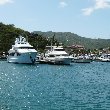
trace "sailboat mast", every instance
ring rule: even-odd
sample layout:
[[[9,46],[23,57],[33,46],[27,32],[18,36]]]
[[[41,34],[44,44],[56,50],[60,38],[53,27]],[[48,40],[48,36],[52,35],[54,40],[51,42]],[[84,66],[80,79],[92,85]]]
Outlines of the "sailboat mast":
[[[28,43],[28,36],[26,34],[26,40]]]
[[[52,39],[51,41],[51,52],[52,50]]]
[[[55,32],[53,36],[52,35],[51,44],[51,52],[53,50],[52,45],[52,43],[54,43]]]

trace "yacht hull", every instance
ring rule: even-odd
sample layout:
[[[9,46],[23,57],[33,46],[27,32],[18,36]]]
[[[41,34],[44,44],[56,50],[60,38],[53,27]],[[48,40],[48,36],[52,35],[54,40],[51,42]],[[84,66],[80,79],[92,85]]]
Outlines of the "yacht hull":
[[[7,61],[10,63],[21,63],[30,64],[34,64],[36,60],[36,57],[37,53],[33,52],[35,53],[31,52],[33,53],[29,52],[31,53],[21,53],[20,56],[17,56],[16,54],[13,56],[8,56]]]
[[[58,64],[65,65],[70,65],[72,59],[70,58],[49,58],[45,60],[47,61],[45,62],[52,64],[57,64],[60,65]]]
[[[73,59],[73,61],[71,62],[78,63],[89,63],[93,61],[90,59]]]

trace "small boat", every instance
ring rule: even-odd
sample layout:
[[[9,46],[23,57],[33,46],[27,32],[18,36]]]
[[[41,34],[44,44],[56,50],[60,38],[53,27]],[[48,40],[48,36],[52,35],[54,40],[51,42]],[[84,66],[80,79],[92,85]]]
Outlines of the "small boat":
[[[69,65],[70,65],[71,61],[72,61],[72,57],[67,54],[69,53],[66,53],[66,52],[62,46],[46,46],[47,49],[48,47],[48,49],[44,55],[43,57],[42,55],[39,61],[41,63],[55,64]]]
[[[0,61],[6,61],[7,60],[7,56],[4,51],[0,56]]]
[[[102,55],[96,58],[96,61],[106,62],[110,62],[110,54],[102,54]]]
[[[78,56],[73,58],[72,62],[77,63],[88,63],[92,62],[92,58],[91,60],[88,56]]]
[[[13,44],[12,47],[8,52],[9,56],[8,54],[7,61],[10,63],[23,63],[30,64],[34,64],[36,60],[37,51],[34,49],[32,45],[30,45],[26,39],[27,38],[21,37],[23,36],[19,36],[19,38],[16,38],[14,46]]]

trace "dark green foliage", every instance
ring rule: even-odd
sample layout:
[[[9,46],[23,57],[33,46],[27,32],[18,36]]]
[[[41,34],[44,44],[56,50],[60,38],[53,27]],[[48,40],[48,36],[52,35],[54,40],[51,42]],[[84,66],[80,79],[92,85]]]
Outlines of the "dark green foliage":
[[[34,46],[34,48],[38,50],[43,51],[46,45],[50,45],[51,43],[51,39],[48,39],[39,34],[29,33],[31,32],[25,31],[24,30],[14,27],[14,26],[13,24],[7,25],[6,25],[2,23],[0,23],[0,53],[5,52],[6,52],[6,54],[11,47],[13,43],[14,45],[15,38],[19,36],[20,35],[25,36],[23,37],[28,37],[28,40],[30,44]]]
[[[10,48],[11,48],[12,43],[14,43],[15,38],[21,33],[25,32],[24,31],[18,28],[15,28],[13,24],[11,25],[5,25],[2,23],[0,23],[0,52],[4,52],[3,51],[7,52],[9,49]]]
[[[15,38],[19,36],[20,35],[25,36],[23,37],[28,37],[28,40],[30,44],[34,46],[34,48],[42,52],[45,48],[46,45],[51,45],[51,43],[54,45],[59,45],[59,42],[63,44],[64,46],[77,45],[75,44],[80,45],[86,46],[85,47],[88,51],[89,53],[90,49],[101,49],[105,48],[110,47],[110,39],[104,40],[106,39],[93,39],[77,36],[79,35],[69,32],[55,32],[49,31],[51,32],[46,32],[36,31],[31,33],[27,31],[25,31],[19,28],[17,28],[12,24],[6,25],[2,23],[0,23],[0,52],[8,52],[8,51],[11,47],[13,43],[14,45]]]

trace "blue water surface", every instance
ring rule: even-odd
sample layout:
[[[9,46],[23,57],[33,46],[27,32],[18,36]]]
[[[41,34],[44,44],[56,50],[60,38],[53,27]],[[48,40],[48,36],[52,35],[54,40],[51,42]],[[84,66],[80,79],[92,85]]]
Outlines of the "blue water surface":
[[[110,110],[110,63],[108,62],[93,62],[89,64],[81,64],[73,63],[69,66],[63,65],[59,65],[37,64],[33,65],[17,64],[8,63],[5,61],[0,61],[0,110]]]

